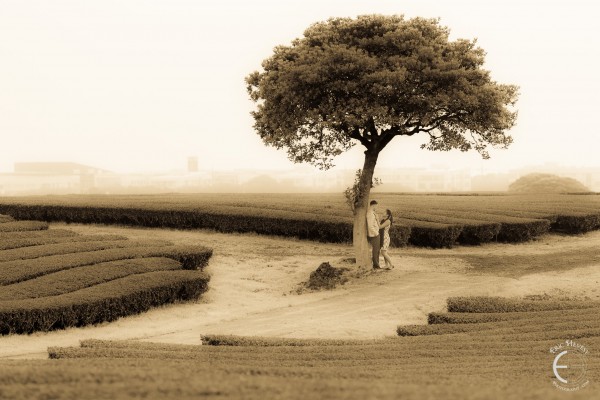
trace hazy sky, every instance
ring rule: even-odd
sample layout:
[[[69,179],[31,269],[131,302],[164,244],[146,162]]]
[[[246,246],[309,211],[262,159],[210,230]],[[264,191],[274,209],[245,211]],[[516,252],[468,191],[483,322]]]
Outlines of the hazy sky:
[[[11,172],[15,161],[74,161],[120,172],[183,169],[189,154],[198,156],[201,169],[231,169],[235,168],[292,169],[285,152],[265,147],[253,130],[249,113],[253,107],[245,90],[244,76],[257,69],[276,45],[287,44],[312,23],[332,17],[377,13],[441,18],[441,23],[451,28],[452,38],[478,38],[478,44],[487,51],[486,66],[496,81],[520,85],[519,122],[512,132],[515,143],[507,150],[492,152],[492,160],[482,161],[477,153],[434,153],[419,148],[425,137],[397,138],[380,155],[380,167],[414,167],[441,164],[491,171],[550,161],[573,166],[600,166],[598,153],[600,138],[596,122],[600,108],[600,3],[591,0],[547,1],[448,1],[398,0],[394,1],[310,0],[294,2],[260,0],[239,1],[59,0],[0,0],[0,172]],[[338,168],[360,168],[363,153],[358,147],[338,159]]]

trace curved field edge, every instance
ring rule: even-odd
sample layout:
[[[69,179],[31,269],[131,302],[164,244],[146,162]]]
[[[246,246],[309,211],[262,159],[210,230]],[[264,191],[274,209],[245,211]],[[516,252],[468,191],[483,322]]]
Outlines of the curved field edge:
[[[600,321],[597,317],[600,312],[600,302],[591,300],[551,299],[536,300],[513,298],[477,296],[473,297],[451,297],[447,299],[447,312],[431,312],[428,316],[428,325],[406,325],[397,327],[397,335],[402,336],[416,336],[472,334],[483,338],[487,341],[496,339],[507,340],[524,340],[530,338],[549,339],[600,337]]]
[[[47,228],[47,223],[40,224],[35,221],[24,221],[18,226],[10,221],[0,225],[12,224],[11,231],[5,229],[2,234],[3,244],[8,243],[0,253],[0,334],[19,334],[53,330],[111,321],[121,317],[139,313],[160,305],[197,298],[206,291],[209,277],[201,271],[207,264],[212,255],[212,249],[196,245],[176,246],[169,242],[160,240],[131,241],[124,237],[115,235],[98,235],[84,236],[62,230],[57,231],[47,230],[41,235],[38,228],[43,225]]]
[[[12,301],[0,301],[0,334],[4,335],[14,333],[20,334],[54,330],[112,321],[125,316],[141,313],[155,307],[179,301],[194,300],[207,290],[209,278],[205,272],[179,270],[181,271],[161,271],[129,276],[58,296]]]
[[[136,247],[102,250],[87,252],[48,256],[40,258],[0,262],[0,286],[18,283],[52,273],[78,267],[112,261],[152,257],[165,257],[174,259],[181,263],[183,269],[195,270],[204,268],[212,256],[212,249],[202,246],[179,245],[181,246],[143,247]]]
[[[78,347],[49,347],[48,353],[50,360],[38,361],[23,367],[15,362],[0,361],[0,383],[14,398],[26,398],[47,385],[53,385],[63,393],[75,393],[78,384],[85,383],[87,393],[102,398],[121,393],[126,386],[128,397],[140,397],[159,392],[161,398],[191,398],[200,394],[205,397],[258,399],[269,398],[291,399],[324,398],[364,399],[427,398],[466,399],[499,398],[511,399],[532,398],[560,399],[566,396],[552,385],[553,375],[548,372],[555,355],[548,350],[567,339],[573,339],[591,349],[587,362],[590,383],[596,381],[600,358],[593,349],[600,348],[600,330],[578,325],[582,321],[589,321],[588,308],[577,308],[583,301],[557,300],[536,300],[538,305],[534,307],[529,300],[474,297],[471,304],[487,304],[470,310],[495,309],[499,313],[532,313],[531,321],[515,325],[510,333],[498,332],[494,329],[476,330],[446,334],[389,337],[369,340],[321,340],[209,335],[202,335],[203,345],[186,345],[129,341],[83,340]],[[538,313],[554,313],[565,312],[566,320],[554,330],[540,331]],[[569,395],[575,399],[589,399],[593,392],[591,387]]]
[[[36,278],[5,286],[0,293],[0,302],[5,301],[47,297],[60,295],[132,275],[156,271],[171,270],[181,270],[181,264],[174,259],[163,257],[152,257],[136,259],[118,260],[95,264],[59,271]]]

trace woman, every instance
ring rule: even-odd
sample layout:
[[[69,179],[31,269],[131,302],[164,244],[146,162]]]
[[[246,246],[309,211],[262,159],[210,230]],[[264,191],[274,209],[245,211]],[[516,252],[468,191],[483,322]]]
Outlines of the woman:
[[[394,268],[388,253],[390,242],[389,230],[393,222],[393,218],[391,210],[386,209],[386,214],[385,218],[381,221],[380,226],[380,235],[382,242],[380,251],[384,258],[385,262],[385,268],[390,269]]]

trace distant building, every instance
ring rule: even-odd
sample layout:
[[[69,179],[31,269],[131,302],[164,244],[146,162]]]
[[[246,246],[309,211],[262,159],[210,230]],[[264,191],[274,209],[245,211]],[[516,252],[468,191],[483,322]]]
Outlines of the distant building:
[[[187,164],[188,165],[187,170],[189,173],[193,173],[198,172],[198,158],[194,156],[190,157],[188,157]]]
[[[19,162],[14,164],[14,173],[0,174],[0,195],[58,194],[73,194],[90,193],[104,177],[106,181],[110,181],[114,174],[108,171],[80,164],[67,162]]]

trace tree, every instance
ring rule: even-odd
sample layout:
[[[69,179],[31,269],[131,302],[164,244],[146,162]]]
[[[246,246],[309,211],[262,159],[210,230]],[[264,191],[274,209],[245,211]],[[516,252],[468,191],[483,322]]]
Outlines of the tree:
[[[483,68],[485,52],[476,45],[476,40],[449,40],[449,29],[440,25],[439,20],[419,18],[406,19],[402,16],[365,15],[354,18],[334,18],[311,25],[304,33],[304,37],[296,39],[288,46],[277,46],[272,56],[262,62],[262,69],[246,77],[247,89],[257,108],[252,112],[255,122],[254,127],[266,145],[286,150],[292,162],[308,162],[322,169],[330,168],[335,157],[357,144],[364,146],[365,156],[354,206],[353,240],[358,265],[369,265],[368,245],[366,239],[366,215],[373,176],[379,153],[396,137],[424,134],[427,141],[420,147],[440,151],[476,149],[484,158],[489,158],[487,146],[506,148],[513,140],[506,132],[516,122],[516,111],[512,110],[518,95],[516,86],[499,84],[492,80],[489,72]]]

